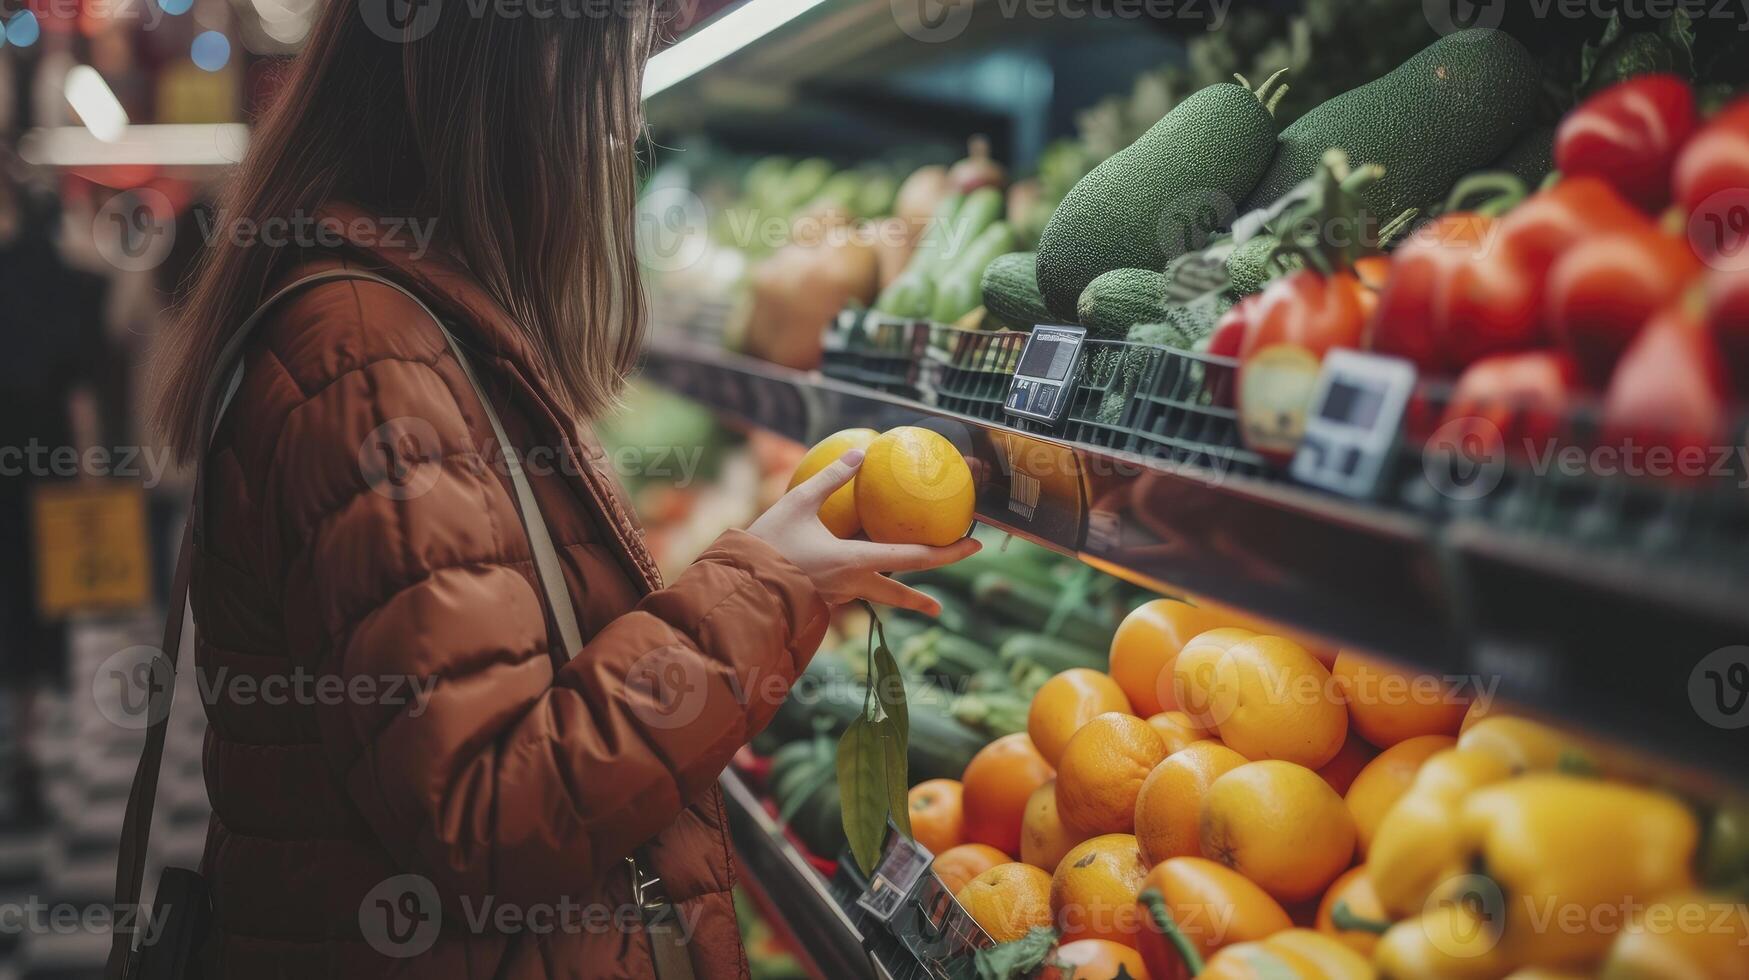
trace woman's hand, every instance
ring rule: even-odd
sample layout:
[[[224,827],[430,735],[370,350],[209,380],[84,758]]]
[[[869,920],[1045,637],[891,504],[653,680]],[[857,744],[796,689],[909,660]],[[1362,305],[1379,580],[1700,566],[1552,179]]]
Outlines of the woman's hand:
[[[854,449],[781,498],[746,530],[769,544],[806,574],[824,601],[832,606],[859,599],[912,610],[932,616],[940,614],[938,602],[880,573],[919,570],[950,564],[976,553],[982,545],[970,536],[945,547],[877,543],[837,538],[818,518],[818,510],[829,496],[853,478],[865,454]]]

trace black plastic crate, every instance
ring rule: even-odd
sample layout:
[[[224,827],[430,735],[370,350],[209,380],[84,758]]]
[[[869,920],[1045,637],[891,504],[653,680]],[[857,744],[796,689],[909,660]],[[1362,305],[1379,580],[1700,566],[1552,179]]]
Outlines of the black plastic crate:
[[[1558,463],[1562,453],[1614,453],[1601,434],[1596,405],[1586,404],[1561,419],[1529,418],[1515,411],[1486,412],[1495,425],[1481,440],[1462,438],[1463,430],[1445,418],[1450,392],[1448,385],[1426,384],[1417,394],[1382,502],[1441,521],[1473,520],[1509,530],[1624,554],[1679,558],[1685,563],[1749,573],[1749,477],[1738,452],[1708,453],[1706,474],[1687,477],[1649,474],[1601,473],[1584,466],[1573,468]],[[1534,447],[1522,447],[1526,432],[1533,433]],[[1497,445],[1492,434],[1503,429],[1507,438]],[[1743,434],[1748,419],[1728,431]]]
[[[943,327],[934,332],[937,349],[947,348],[951,351],[933,383],[935,402],[939,407],[990,422],[1006,422],[1004,408],[1012,377],[1029,334],[1010,331],[986,332]]]
[[[1136,410],[1136,395],[1155,375],[1168,352],[1162,347],[1119,341],[1088,339],[1083,341],[1075,375],[1066,390],[1063,418],[1055,425],[1018,417],[1012,423],[1025,430],[1109,449],[1127,450],[1133,447],[1133,432],[1128,426]]]
[[[822,373],[829,377],[908,398],[919,398],[921,373],[930,325],[919,321],[896,319],[872,312],[859,315],[846,311],[840,318],[839,334],[828,347],[822,359]]]
[[[1136,392],[1134,410],[1126,425],[1135,436],[1131,449],[1138,454],[1199,466],[1220,474],[1263,475],[1271,471],[1261,456],[1243,445],[1235,400],[1238,360],[1181,349],[1163,348],[1154,372]]]

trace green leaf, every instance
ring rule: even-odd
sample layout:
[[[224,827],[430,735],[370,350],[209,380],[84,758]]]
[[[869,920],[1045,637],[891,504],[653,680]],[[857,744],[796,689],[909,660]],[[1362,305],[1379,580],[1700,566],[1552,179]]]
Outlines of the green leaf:
[[[907,839],[914,839],[909,820],[908,809],[908,791],[907,750],[895,717],[889,716],[873,724],[882,748],[884,777],[887,790],[889,815]]]
[[[1045,927],[1035,927],[1019,939],[978,950],[974,953],[973,961],[978,980],[1015,980],[1029,975],[1043,965],[1057,945],[1059,937],[1055,930]]]
[[[870,680],[875,689],[876,697],[885,716],[895,721],[894,730],[900,742],[902,752],[907,751],[910,731],[905,677],[898,666],[892,653],[883,641],[874,648],[875,671]]]
[[[879,860],[886,833],[889,804],[887,785],[887,766],[880,732],[866,716],[859,716],[846,730],[840,740],[837,763],[843,826],[854,857],[865,874],[872,873]]]

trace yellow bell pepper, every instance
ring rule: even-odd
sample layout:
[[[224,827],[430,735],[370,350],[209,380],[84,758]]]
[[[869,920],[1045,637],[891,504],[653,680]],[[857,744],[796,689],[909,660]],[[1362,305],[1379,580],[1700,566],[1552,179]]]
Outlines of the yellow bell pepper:
[[[1367,853],[1367,873],[1385,911],[1394,919],[1420,914],[1428,897],[1440,883],[1466,872],[1469,856],[1460,835],[1457,817],[1462,802],[1476,789],[1510,778],[1509,764],[1491,752],[1458,748],[1437,752],[1423,764],[1411,786],[1383,818]]]
[[[1223,948],[1212,957],[1197,975],[1197,980],[1278,980],[1283,977],[1298,980],[1373,980],[1377,975],[1373,965],[1358,953],[1329,936],[1307,929],[1297,928],[1276,933],[1262,940],[1238,943]]]
[[[1615,940],[1601,973],[1602,980],[1744,980],[1749,977],[1749,904],[1717,894],[1679,893],[1650,904]]]
[[[1508,952],[1500,947],[1498,931],[1493,924],[1483,921],[1474,905],[1453,901],[1431,908],[1425,914],[1399,922],[1386,931],[1374,953],[1374,961],[1382,976],[1391,980],[1496,980],[1510,972],[1516,965],[1507,958]]]
[[[1501,942],[1508,958],[1521,965],[1589,968],[1602,959],[1616,933],[1628,925],[1635,903],[1692,886],[1692,868],[1700,832],[1694,814],[1681,802],[1663,793],[1607,781],[1539,772],[1480,789],[1469,795],[1460,809],[1461,835],[1472,864],[1497,885],[1504,902]]]
[[[1536,722],[1517,717],[1492,715],[1478,720],[1459,736],[1457,748],[1491,754],[1507,765],[1514,774],[1561,769],[1595,770],[1596,765],[1580,744],[1557,730]]]

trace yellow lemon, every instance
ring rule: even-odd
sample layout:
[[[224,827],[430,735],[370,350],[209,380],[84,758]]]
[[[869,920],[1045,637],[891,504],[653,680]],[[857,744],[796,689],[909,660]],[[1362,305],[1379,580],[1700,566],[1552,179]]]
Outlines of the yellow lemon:
[[[864,531],[871,540],[886,543],[904,543],[946,546],[964,536],[974,516],[975,490],[970,469],[956,447],[940,434],[918,427],[905,426],[891,429],[872,441],[854,484],[856,508]]]
[[[866,449],[880,434],[870,428],[851,428],[834,433],[813,446],[802,458],[787,487],[792,490],[853,449]],[[851,538],[861,530],[855,498],[855,479],[831,494],[818,512],[823,524],[839,538]]]

